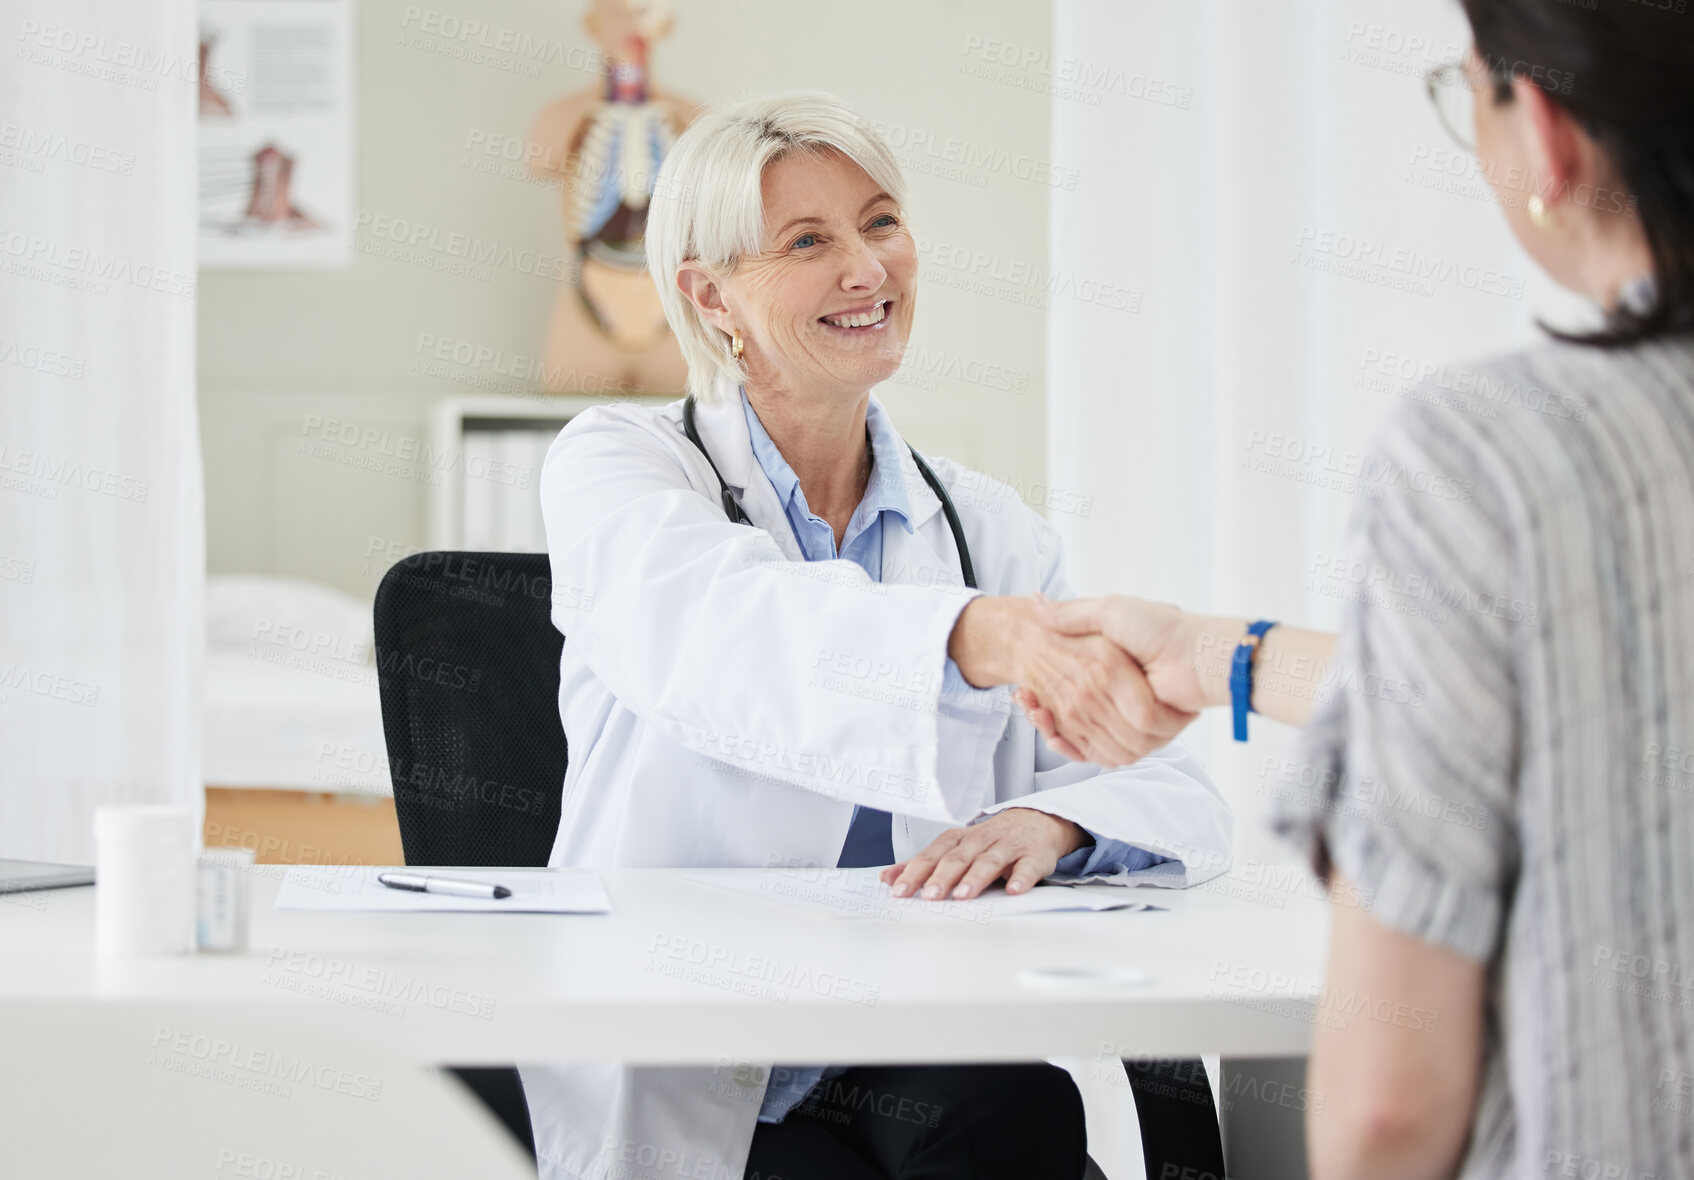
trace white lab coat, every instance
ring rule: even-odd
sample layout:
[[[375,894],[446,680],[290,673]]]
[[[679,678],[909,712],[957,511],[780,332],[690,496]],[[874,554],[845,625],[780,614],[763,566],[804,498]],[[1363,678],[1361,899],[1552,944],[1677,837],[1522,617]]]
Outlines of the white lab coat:
[[[681,429],[681,406],[612,405],[581,413],[559,434],[545,461],[540,488],[554,583],[553,620],[564,635],[559,706],[571,753],[552,864],[589,867],[835,865],[857,803],[894,812],[894,855],[905,860],[947,829],[1012,805],[1034,807],[1175,860],[1114,880],[1176,886],[1196,884],[1229,868],[1231,811],[1196,759],[1176,743],[1120,771],[1068,761],[1050,750],[1001,689],[973,696],[974,706],[938,705],[948,636],[967,596],[946,515],[908,455],[903,463],[914,532],[893,524],[884,531],[882,586],[847,561],[805,564],[777,496],[754,457],[739,394],[730,387],[718,404],[697,407],[696,427],[753,528],[726,519],[713,470]],[[647,1174],[741,1180],[769,1068],[628,1068],[610,1065],[523,1067],[543,1180],[599,1180]],[[1067,596],[1056,532],[1004,485],[942,458],[929,459],[961,516],[980,589],[987,594]]]

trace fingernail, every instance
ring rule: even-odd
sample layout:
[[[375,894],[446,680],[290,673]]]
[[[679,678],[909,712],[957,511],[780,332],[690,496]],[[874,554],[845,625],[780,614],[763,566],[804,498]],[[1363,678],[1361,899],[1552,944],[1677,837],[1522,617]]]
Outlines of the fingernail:
[[[926,899],[934,899],[941,896],[941,889],[935,885],[929,885],[924,888],[923,894]]]
[[[893,894],[897,897],[904,897],[909,893],[910,887],[905,883],[900,883],[894,886]]]
[[[1018,882],[1007,883],[1007,893],[1014,893],[1021,892],[1024,887],[1022,883]]]
[[[953,897],[961,899],[967,897],[970,891],[970,887],[962,883],[953,890]]]

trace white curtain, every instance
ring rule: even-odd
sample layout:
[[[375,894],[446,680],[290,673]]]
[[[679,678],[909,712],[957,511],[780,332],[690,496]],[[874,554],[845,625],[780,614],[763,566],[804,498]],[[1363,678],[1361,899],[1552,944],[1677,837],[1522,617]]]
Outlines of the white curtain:
[[[0,67],[0,467],[0,856],[92,863],[92,810],[106,803],[175,803],[199,807],[204,505],[195,400],[196,14],[194,0],[8,0],[6,61]]]
[[[1055,300],[1049,320],[1049,483],[1088,496],[1088,514],[1051,514],[1067,539],[1069,569],[1082,592],[1121,591],[1209,610],[1333,626],[1347,584],[1327,564],[1361,495],[1345,474],[1384,414],[1400,403],[1400,377],[1448,364],[1444,381],[1463,384],[1463,362],[1533,341],[1537,312],[1569,313],[1514,243],[1482,180],[1442,129],[1425,95],[1422,73],[1468,44],[1462,13],[1454,0],[1055,0],[1054,74],[1053,133],[1054,161],[1078,169],[1075,189],[1054,189],[1050,233],[1054,276],[1118,282],[1140,296],[1138,312]],[[1236,807],[1238,862],[1291,859],[1256,822],[1290,735],[1263,721],[1243,748],[1227,740],[1227,717],[1210,715],[1189,735]]]

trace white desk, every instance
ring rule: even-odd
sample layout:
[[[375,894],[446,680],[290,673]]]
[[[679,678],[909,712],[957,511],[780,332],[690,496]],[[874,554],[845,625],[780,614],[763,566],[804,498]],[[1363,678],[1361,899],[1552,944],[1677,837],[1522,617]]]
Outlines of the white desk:
[[[600,916],[294,913],[271,909],[281,870],[256,869],[252,949],[244,955],[102,962],[93,955],[93,889],[0,897],[0,1039],[23,1027],[146,1032],[149,1041],[202,1037],[247,1046],[286,1046],[294,1037],[337,1040],[407,1062],[470,1064],[572,1059],[674,1064],[793,1060],[851,1063],[1035,1059],[1059,1055],[1295,1058],[1307,1053],[1327,934],[1325,906],[1294,878],[1259,869],[1187,891],[1139,890],[1169,912],[1047,914],[976,921],[944,917],[830,921],[690,882],[702,870],[627,870],[603,874],[615,913]],[[1151,977],[1142,985],[1039,986],[1022,977],[1031,968],[1139,968]]]

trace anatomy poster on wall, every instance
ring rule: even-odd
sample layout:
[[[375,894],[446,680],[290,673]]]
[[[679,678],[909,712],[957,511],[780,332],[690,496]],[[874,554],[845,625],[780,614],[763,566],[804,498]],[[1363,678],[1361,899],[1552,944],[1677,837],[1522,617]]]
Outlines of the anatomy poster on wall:
[[[199,183],[200,265],[205,268],[252,269],[349,266],[352,262],[353,158],[352,0],[200,0]]]

